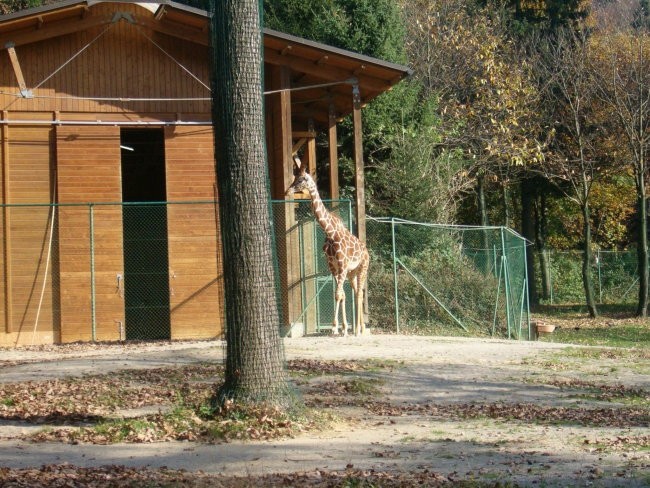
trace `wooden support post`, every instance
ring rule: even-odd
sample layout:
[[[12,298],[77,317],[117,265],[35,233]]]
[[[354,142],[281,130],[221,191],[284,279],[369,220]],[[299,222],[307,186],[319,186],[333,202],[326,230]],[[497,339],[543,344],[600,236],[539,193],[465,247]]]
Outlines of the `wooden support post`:
[[[337,120],[334,106],[332,103],[329,108],[329,122],[328,135],[329,157],[329,169],[330,191],[331,199],[336,200],[340,199],[338,165],[337,131]]]
[[[307,140],[306,156],[308,166],[307,167],[310,174],[311,174],[315,181],[317,180],[316,157],[316,144],[314,125],[313,120],[309,118],[308,125],[308,132],[309,132],[315,135],[311,137]]]
[[[291,101],[291,93],[288,89],[291,85],[290,72],[288,68],[282,67],[271,67],[271,85],[274,90],[283,90],[270,96],[270,101],[272,116],[273,148],[270,160],[273,198],[280,200],[285,199],[285,192],[293,181],[293,175]],[[280,297],[282,304],[282,325],[288,330],[300,316],[302,312],[299,235],[295,215],[295,205],[291,203],[285,203],[282,208],[275,208],[275,230],[279,262],[281,286],[284,295]]]
[[[25,81],[19,61],[15,49],[14,45],[10,43],[6,46],[7,50],[19,87],[21,93],[24,98],[32,95],[28,90]]]
[[[286,190],[293,181],[292,136],[291,105],[290,79],[290,73],[288,69],[281,67],[273,69],[272,78],[274,89],[282,89],[282,91],[272,96],[273,126],[275,146],[274,148],[272,169],[279,172],[274,175],[273,198],[282,199]]]
[[[11,212],[10,208],[5,206],[2,213],[3,221],[3,244],[4,278],[5,332],[9,334],[12,330],[13,316],[11,251]],[[9,204],[9,127],[6,123],[2,125],[2,204]],[[2,117],[5,121],[8,119],[8,112],[3,110]]]
[[[358,85],[353,85],[353,120],[354,142],[355,177],[356,199],[356,209],[357,235],[362,242],[366,243],[365,201],[365,193],[364,189],[365,183],[364,165],[363,158],[362,133],[361,106],[361,99]]]
[[[357,235],[364,244],[366,243],[365,198],[365,178],[363,157],[362,134],[361,105],[361,99],[358,85],[353,85],[353,120],[354,142],[355,176]],[[363,311],[357,310],[357,313],[363,313],[363,319],[364,323],[368,323],[368,306],[367,283],[364,292],[364,298]]]

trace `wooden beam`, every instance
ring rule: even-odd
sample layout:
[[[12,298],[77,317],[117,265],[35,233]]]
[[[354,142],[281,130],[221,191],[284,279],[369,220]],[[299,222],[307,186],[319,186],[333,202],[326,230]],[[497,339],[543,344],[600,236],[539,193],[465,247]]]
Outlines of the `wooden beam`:
[[[25,97],[28,95],[28,91],[22,71],[14,45],[8,45],[7,50],[16,78],[22,95]]]
[[[325,68],[317,63],[304,58],[289,54],[283,55],[275,50],[271,49],[265,48],[265,62],[276,65],[285,65],[296,71],[313,75],[328,81],[344,81],[354,76],[354,70],[348,70],[335,67],[330,63]],[[388,81],[363,74],[356,77],[360,86],[378,92],[382,92],[391,86]]]
[[[5,319],[5,332],[8,333],[12,330],[13,314],[13,307],[12,292],[13,286],[12,282],[11,241],[11,209],[8,207],[3,207],[3,227],[4,281]],[[2,203],[6,204],[9,203],[9,128],[8,124],[2,124]],[[2,118],[7,121],[8,115],[8,111],[2,111]]]
[[[329,112],[328,144],[329,148],[329,169],[330,191],[331,198],[334,200],[338,200],[340,198],[338,166],[337,130],[337,119],[334,105],[330,105]]]
[[[308,130],[306,131],[293,131],[291,136],[295,139],[300,138],[307,138],[307,139],[316,137],[316,133],[315,130]]]
[[[292,147],[292,156],[296,154],[305,144],[308,140],[307,138],[302,138],[297,141],[299,142],[294,143]]]
[[[307,167],[309,172],[315,180],[317,180],[316,157],[316,141],[315,137],[311,137],[307,139],[306,157],[307,155]],[[313,120],[309,118],[308,123],[308,133],[315,134]]]
[[[363,156],[362,125],[361,112],[361,104],[358,87],[353,87],[353,123],[355,174],[356,202],[357,235],[362,242],[366,243],[365,201],[365,178]]]
[[[178,38],[204,46],[209,46],[209,41],[208,36],[205,31],[186,26],[182,24],[168,20],[166,16],[159,21],[150,19],[150,18],[137,15],[133,15],[135,24],[172,37]]]
[[[83,19],[74,18],[59,22],[45,23],[39,28],[34,27],[34,30],[15,32],[7,32],[0,35],[0,48],[5,48],[9,45],[16,47],[27,44],[47,40],[56,37],[93,28],[111,23],[112,15],[90,15]]]

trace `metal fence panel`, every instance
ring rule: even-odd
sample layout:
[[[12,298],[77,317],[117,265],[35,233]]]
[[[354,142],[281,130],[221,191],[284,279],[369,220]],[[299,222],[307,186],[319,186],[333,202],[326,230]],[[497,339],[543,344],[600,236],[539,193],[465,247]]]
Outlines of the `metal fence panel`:
[[[591,267],[596,297],[599,304],[634,304],[638,298],[638,259],[636,251],[608,251],[598,250],[593,253],[593,260]],[[549,296],[545,298],[548,304],[581,304],[585,302],[585,295],[582,277],[582,259],[583,253],[579,251],[546,250],[545,253],[549,268],[550,290]],[[539,256],[537,253],[535,261],[537,269],[536,275],[538,290],[542,291],[541,272]]]
[[[499,227],[486,228],[434,225],[391,218],[369,218],[367,225],[367,239],[371,257],[369,300],[371,326],[379,329],[431,334],[492,336],[525,339],[531,339],[526,274],[526,244],[524,239],[508,229]]]

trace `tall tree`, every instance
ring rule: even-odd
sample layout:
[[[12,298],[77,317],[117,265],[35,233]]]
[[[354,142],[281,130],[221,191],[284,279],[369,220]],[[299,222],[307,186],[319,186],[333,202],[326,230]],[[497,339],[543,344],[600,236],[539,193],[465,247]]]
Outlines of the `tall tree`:
[[[210,5],[210,50],[212,73],[212,115],[214,123],[216,166],[218,180],[224,271],[227,351],[225,381],[214,399],[219,402],[228,400],[285,405],[293,400],[287,381],[283,348],[279,333],[279,320],[272,250],[274,246],[270,214],[270,196],[265,148],[262,73],[262,38],[258,0],[211,0]]]
[[[546,176],[557,184],[559,189],[580,207],[582,215],[582,277],[588,314],[593,318],[598,316],[591,269],[593,262],[592,250],[591,197],[592,184],[601,172],[602,161],[598,155],[598,139],[601,135],[599,118],[602,114],[596,93],[596,77],[589,53],[589,44],[586,35],[569,29],[556,31],[554,39],[545,44],[539,65],[541,78],[545,80],[547,91],[547,99],[552,106],[552,115],[555,120],[553,131],[555,135],[552,146],[552,150],[542,166]]]
[[[633,31],[606,33],[596,38],[596,51],[601,68],[597,71],[602,75],[596,84],[604,101],[608,104],[616,121],[621,139],[624,143],[624,151],[620,151],[620,156],[626,157],[634,175],[637,199],[638,233],[637,247],[639,278],[639,293],[637,309],[637,315],[644,317],[648,314],[649,272],[649,260],[647,218],[647,192],[646,183],[650,150],[650,35],[646,30],[638,29]]]

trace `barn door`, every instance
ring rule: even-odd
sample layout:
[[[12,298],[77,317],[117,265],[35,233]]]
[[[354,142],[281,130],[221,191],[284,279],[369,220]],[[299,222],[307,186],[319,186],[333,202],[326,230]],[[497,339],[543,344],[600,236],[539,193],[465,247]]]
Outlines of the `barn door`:
[[[167,206],[163,203],[166,199],[164,136],[163,129],[138,129],[122,128],[121,133],[122,194],[123,203],[124,271],[125,327],[127,340],[170,339],[170,303],[167,219]]]

